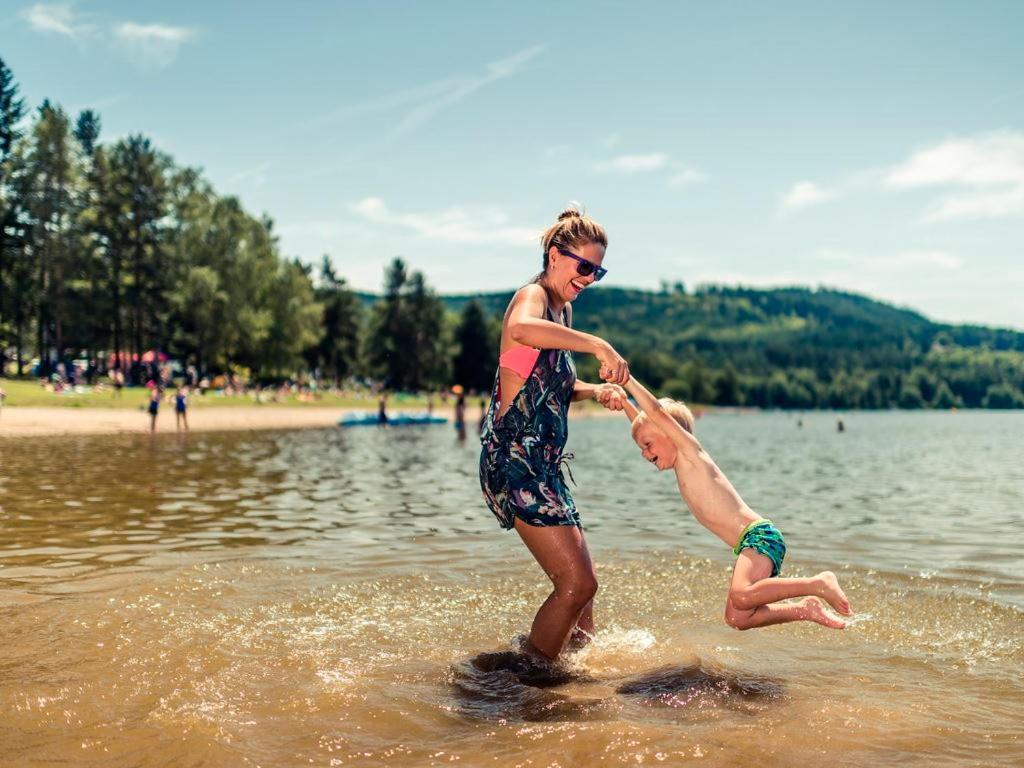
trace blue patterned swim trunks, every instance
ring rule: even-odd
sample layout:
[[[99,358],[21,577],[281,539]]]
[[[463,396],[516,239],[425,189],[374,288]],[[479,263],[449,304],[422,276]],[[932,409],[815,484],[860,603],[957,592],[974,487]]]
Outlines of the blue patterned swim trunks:
[[[742,533],[733,553],[738,556],[742,550],[749,548],[769,558],[773,566],[771,576],[775,577],[780,574],[783,561],[786,551],[786,546],[783,536],[770,520],[762,519],[749,524]]]

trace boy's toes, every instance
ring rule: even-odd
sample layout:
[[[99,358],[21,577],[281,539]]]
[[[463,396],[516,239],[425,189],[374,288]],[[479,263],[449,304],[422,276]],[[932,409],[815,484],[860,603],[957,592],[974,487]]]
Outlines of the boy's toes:
[[[806,607],[809,613],[809,619],[825,627],[837,629],[844,629],[846,626],[846,622],[839,618],[833,615],[824,607],[820,601],[814,598],[809,598]]]
[[[838,629],[846,629],[846,622],[838,618],[825,613],[823,621],[821,623],[826,627]]]

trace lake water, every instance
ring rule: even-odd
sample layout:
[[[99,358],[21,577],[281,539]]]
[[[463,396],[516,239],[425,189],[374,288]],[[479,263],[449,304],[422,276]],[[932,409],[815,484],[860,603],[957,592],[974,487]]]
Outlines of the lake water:
[[[843,633],[800,624],[736,633],[721,621],[732,554],[685,512],[670,473],[657,474],[629,442],[626,420],[577,421],[570,426],[577,497],[598,571],[597,640],[570,660],[572,679],[546,689],[523,683],[499,664],[491,672],[478,654],[509,649],[550,588],[516,535],[501,531],[483,504],[477,481],[478,443],[459,443],[450,427],[0,440],[0,763],[93,766],[503,765],[546,766],[666,764],[741,765],[1024,765],[1024,578],[1020,542],[1024,525],[1024,413],[845,413],[846,432],[837,433],[835,413],[779,414],[713,415],[698,422],[698,435],[750,505],[775,521],[788,537],[787,576],[835,569],[860,617]]]

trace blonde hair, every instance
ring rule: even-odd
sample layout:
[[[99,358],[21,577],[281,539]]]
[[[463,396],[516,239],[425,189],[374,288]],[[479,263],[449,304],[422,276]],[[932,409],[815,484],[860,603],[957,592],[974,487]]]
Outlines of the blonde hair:
[[[550,248],[562,249],[594,243],[607,247],[608,243],[607,235],[603,227],[591,218],[580,211],[578,204],[571,204],[558,217],[556,222],[544,232],[541,238],[541,242],[543,249],[543,267],[545,271],[548,267]]]
[[[665,397],[658,400],[665,410],[687,433],[694,434],[695,419],[691,411],[684,403]],[[646,413],[641,412],[632,423],[631,431],[635,438],[636,431],[644,421],[648,418]]]

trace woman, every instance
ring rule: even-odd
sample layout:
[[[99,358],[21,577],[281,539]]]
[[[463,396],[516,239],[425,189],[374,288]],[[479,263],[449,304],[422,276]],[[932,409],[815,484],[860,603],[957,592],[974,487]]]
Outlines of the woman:
[[[543,235],[543,272],[515,294],[503,318],[499,366],[482,436],[480,475],[484,498],[504,529],[515,529],[555,586],[535,616],[529,639],[529,650],[550,659],[557,657],[573,633],[573,642],[582,644],[593,631],[592,600],[597,590],[597,582],[577,511],[561,470],[567,433],[567,416],[570,402],[594,398],[611,409],[621,410],[624,398],[620,387],[629,377],[627,362],[604,340],[572,329],[571,302],[587,287],[605,275],[602,265],[608,240],[603,227],[574,209],[567,209]],[[608,373],[608,383],[595,385],[577,380],[572,352],[593,353]]]

